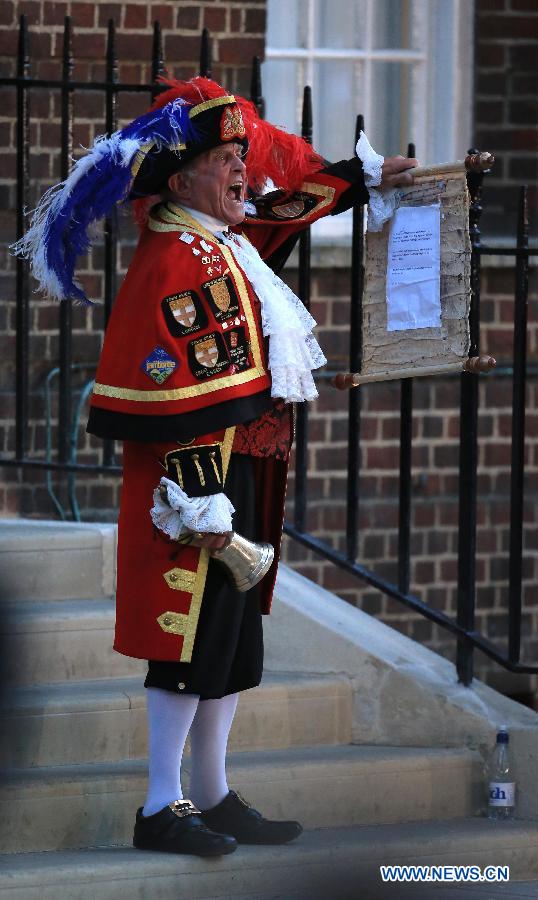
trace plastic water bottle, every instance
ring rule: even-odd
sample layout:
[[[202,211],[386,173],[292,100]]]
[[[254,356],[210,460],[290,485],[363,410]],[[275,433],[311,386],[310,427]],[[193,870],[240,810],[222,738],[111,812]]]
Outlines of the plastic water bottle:
[[[515,806],[515,795],[516,785],[513,779],[513,770],[510,765],[509,750],[509,735],[506,727],[502,726],[497,734],[496,743],[486,766],[486,786],[488,797],[488,818],[498,820],[513,819]]]

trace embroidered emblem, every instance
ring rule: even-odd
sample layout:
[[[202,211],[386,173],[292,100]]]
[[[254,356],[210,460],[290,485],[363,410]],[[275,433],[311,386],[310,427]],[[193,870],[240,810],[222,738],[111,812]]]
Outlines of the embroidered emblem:
[[[202,285],[202,290],[210,305],[216,320],[220,321],[224,318],[228,318],[239,312],[239,300],[233,282],[229,276],[220,276]]]
[[[237,105],[227,106],[224,111],[221,120],[220,126],[221,136],[224,141],[229,141],[236,137],[243,138],[246,133],[241,111]]]
[[[180,337],[200,330],[208,326],[208,318],[201,300],[193,290],[168,296],[163,299],[161,305],[169,331],[175,337]]]
[[[240,371],[251,367],[251,362],[249,361],[250,343],[247,337],[247,333],[245,327],[234,327],[233,330],[228,331],[224,337],[232,363],[237,371]]]
[[[191,234],[187,232],[183,232],[179,237],[179,240],[189,245],[190,244],[195,240],[194,235]]]
[[[218,350],[214,336],[205,339],[195,346],[194,352],[197,360],[200,364],[208,368],[212,368],[218,363]]]
[[[141,366],[142,371],[150,377],[155,383],[160,384],[164,383],[174,371],[178,365],[178,361],[169,355],[164,348],[157,346],[143,362]]]
[[[287,197],[278,190],[261,196],[256,203],[256,218],[260,220],[290,220],[305,219],[318,205],[320,209],[330,203],[333,198],[321,198],[305,192],[296,193],[293,197]]]
[[[189,366],[194,377],[201,380],[217,375],[225,369],[229,369],[230,361],[223,336],[217,332],[212,332],[189,342],[188,355]]]
[[[214,249],[212,245],[208,244],[204,239],[200,239],[200,246],[208,253],[212,253],[213,249]]]
[[[296,200],[295,201],[272,207],[272,211],[277,218],[286,219],[292,219],[302,215],[305,209],[305,202]]]

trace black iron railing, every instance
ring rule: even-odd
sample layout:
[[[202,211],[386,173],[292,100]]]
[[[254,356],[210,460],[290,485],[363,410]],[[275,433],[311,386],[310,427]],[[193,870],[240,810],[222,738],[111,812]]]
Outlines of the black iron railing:
[[[480,264],[482,257],[490,254],[514,256],[516,261],[509,567],[509,620],[508,651],[506,655],[475,629],[478,375],[462,374],[460,385],[460,420],[458,582],[458,599],[456,620],[410,594],[412,495],[411,467],[412,461],[413,379],[403,379],[400,386],[399,506],[397,584],[391,583],[357,561],[359,541],[361,390],[349,391],[348,410],[347,496],[345,524],[345,553],[335,549],[306,530],[308,491],[307,475],[308,415],[305,403],[298,407],[296,430],[294,520],[285,524],[286,533],[306,547],[453,634],[457,640],[457,668],[459,680],[468,686],[473,676],[473,651],[475,647],[512,672],[538,673],[538,666],[520,663],[521,631],[523,498],[528,270],[529,260],[526,190],[520,192],[516,247],[503,249],[482,247],[480,233],[482,175],[467,176],[471,198],[470,225],[472,248],[471,271],[471,355],[478,354],[480,313]],[[76,91],[101,91],[105,98],[105,129],[110,134],[117,126],[117,97],[123,92],[139,92],[153,97],[161,88],[154,81],[164,70],[161,30],[157,22],[153,29],[152,84],[127,84],[119,81],[114,22],[109,21],[105,82],[84,82],[73,80],[72,30],[69,18],[65,19],[62,76],[59,80],[30,78],[30,53],[25,16],[21,17],[16,77],[0,79],[0,85],[12,87],[17,95],[17,233],[13,239],[23,236],[25,225],[24,210],[29,202],[30,91],[43,89],[61,92],[61,178],[68,175],[74,122],[73,97]],[[27,263],[16,259],[16,436],[14,456],[0,458],[2,466],[71,473],[70,490],[75,518],[74,477],[75,473],[119,473],[112,442],[105,442],[101,464],[78,463],[74,452],[72,396],[73,353],[72,312],[69,303],[60,304],[58,368],[53,371],[59,378],[57,460],[28,456],[30,289]],[[361,370],[361,302],[363,289],[364,207],[353,209],[349,359],[350,372]],[[103,327],[107,323],[116,290],[118,235],[114,218],[106,222],[104,245],[104,292]],[[308,307],[311,281],[309,231],[299,237],[299,294]],[[251,97],[263,115],[263,103],[259,59],[253,61]],[[310,142],[312,134],[312,109],[310,87],[304,90],[302,134]],[[211,50],[209,36],[205,28],[201,38],[200,74],[211,75]],[[357,120],[357,132],[365,126],[360,115]],[[414,146],[410,143],[407,154],[415,156]]]
[[[346,546],[345,555],[304,530],[304,512],[307,503],[304,470],[304,457],[296,459],[295,514],[293,523],[285,523],[285,532],[305,546],[455,635],[457,639],[456,666],[459,680],[466,685],[471,683],[473,675],[473,649],[477,648],[490,658],[514,673],[538,673],[538,665],[521,663],[522,561],[526,361],[529,250],[528,241],[527,189],[520,189],[516,246],[512,249],[482,246],[479,226],[483,175],[469,174],[471,257],[470,357],[479,353],[480,294],[480,269],[482,256],[491,255],[515,256],[516,261],[515,297],[510,532],[508,622],[508,650],[506,654],[475,629],[477,468],[478,464],[478,375],[465,373],[460,376],[459,522],[458,529],[458,595],[456,620],[430,606],[409,592],[410,574],[412,424],[413,408],[413,379],[401,379],[400,396],[399,519],[398,528],[398,584],[393,584],[357,562],[360,461],[360,390],[351,391],[349,403]],[[354,210],[352,245],[353,249],[350,293],[352,298],[349,371],[359,371],[361,358],[361,301],[363,282],[363,212],[360,207]],[[308,443],[301,430],[307,427],[304,418],[298,420],[297,446]],[[408,153],[414,156],[414,144],[409,144]]]

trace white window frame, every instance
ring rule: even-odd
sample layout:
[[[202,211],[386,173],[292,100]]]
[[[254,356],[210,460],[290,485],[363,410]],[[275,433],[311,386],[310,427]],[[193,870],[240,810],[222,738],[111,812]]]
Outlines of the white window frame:
[[[363,47],[354,49],[336,49],[315,47],[314,0],[306,0],[305,47],[276,47],[266,45],[265,60],[283,60],[301,63],[297,68],[300,81],[295,132],[300,134],[302,88],[314,81],[314,67],[316,62],[349,60],[357,63],[355,83],[360,84],[360,99],[354,102],[350,97],[351,110],[364,115],[366,134],[374,116],[372,83],[374,63],[381,61],[409,64],[413,100],[410,112],[409,134],[402,135],[402,141],[414,140],[420,161],[425,164],[450,161],[463,157],[472,139],[473,45],[474,3],[467,0],[410,0],[410,16],[409,27],[412,46],[425,49],[374,48],[374,0],[364,0],[365,12],[361,36]],[[453,24],[443,49],[448,52],[453,79],[449,82],[444,81],[441,87],[443,95],[436,96],[432,87],[435,83],[436,50],[433,19],[440,4],[450,4]],[[442,103],[445,111],[441,129],[435,115],[435,106]],[[343,224],[333,229],[333,233],[342,232]],[[406,153],[406,145],[401,147],[400,152]],[[375,147],[382,154],[385,148]],[[279,4],[282,0],[267,0]],[[344,226],[343,231],[347,232],[350,226]],[[422,101],[425,93],[428,100]]]

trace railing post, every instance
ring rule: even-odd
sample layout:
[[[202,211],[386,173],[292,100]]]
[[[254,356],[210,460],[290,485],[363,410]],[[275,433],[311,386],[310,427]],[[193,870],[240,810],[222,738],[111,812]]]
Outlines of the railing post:
[[[156,82],[158,77],[164,74],[165,70],[161,27],[159,22],[155,20],[153,31],[152,58],[152,89],[151,94],[152,100],[160,92],[161,88]]]
[[[412,422],[413,400],[413,379],[409,378],[400,380],[400,455],[399,478],[399,513],[398,536],[398,587],[403,594],[408,593],[410,588],[410,541],[411,519],[411,482],[412,460]],[[413,158],[416,154],[415,144],[409,143],[407,153],[408,157]]]
[[[510,662],[519,662],[521,635],[523,523],[524,513],[523,498],[524,476],[525,409],[527,322],[528,300],[528,235],[529,231],[527,197],[527,187],[521,187],[518,210],[513,353],[513,389],[512,412],[510,524],[508,609],[509,615],[509,635],[508,654]]]
[[[261,61],[259,56],[254,56],[252,60],[251,80],[250,89],[250,98],[256,107],[260,118],[265,118],[265,103],[262,91],[261,66]]]
[[[70,434],[72,385],[71,372],[72,350],[72,307],[70,299],[60,303],[59,342],[59,397],[58,420],[58,460],[65,463],[70,457]],[[66,15],[64,23],[61,101],[61,149],[60,178],[62,182],[68,178],[73,149],[73,99],[69,84],[73,71],[71,18]]]
[[[211,43],[208,29],[204,27],[202,31],[200,50],[200,75],[204,77],[211,78],[212,70],[212,60]]]
[[[104,254],[104,327],[106,328],[110,315],[116,291],[117,251],[117,228],[116,211],[105,219]],[[111,18],[108,23],[106,62],[106,122],[105,126],[107,135],[111,134],[116,130],[117,124],[116,113],[117,97],[114,85],[118,80],[118,66],[116,50],[115,23]],[[114,463],[114,442],[108,439],[103,442],[103,461],[106,466]]]
[[[306,487],[308,464],[308,412],[306,402],[296,404],[296,427],[294,517],[295,527],[300,531],[304,531],[306,524]],[[310,229],[306,228],[301,232],[299,240],[299,261],[298,288],[299,296],[306,308],[310,308],[310,294],[311,280],[310,257],[311,248]],[[313,123],[311,90],[310,86],[305,86],[303,96],[302,122],[301,135],[308,143],[312,142]]]
[[[17,256],[16,265],[16,456],[19,460],[25,457],[27,446],[27,435],[29,380],[29,277],[27,261]],[[17,240],[25,234],[25,212],[28,203],[29,185],[29,109],[27,86],[20,81],[17,86],[17,122],[16,126],[17,144],[17,188],[16,192],[17,212],[16,216]],[[18,45],[17,74],[20,79],[28,78],[30,65],[28,33],[26,17],[23,13],[20,18]]]
[[[360,389],[349,390],[348,403],[348,435],[347,480],[346,535],[346,558],[353,562],[357,559],[358,547],[360,457],[361,395]],[[350,315],[349,368],[351,372],[360,372],[362,361],[362,304],[364,281],[364,205],[354,205],[352,215],[352,223]],[[364,120],[362,115],[358,115],[356,120],[355,145],[364,129]]]
[[[458,576],[457,623],[467,631],[473,631],[475,624],[475,595],[477,463],[478,385],[478,375],[463,373],[460,377],[460,398],[459,487]],[[470,334],[469,356],[479,355],[480,292],[480,236],[481,194],[483,178],[483,173],[469,173],[467,179],[470,195],[469,227],[472,251],[471,256],[471,296],[469,320]],[[456,660],[458,680],[468,687],[473,677],[473,645],[464,638],[458,638]],[[469,153],[479,152],[471,149]]]

